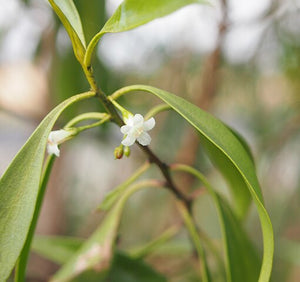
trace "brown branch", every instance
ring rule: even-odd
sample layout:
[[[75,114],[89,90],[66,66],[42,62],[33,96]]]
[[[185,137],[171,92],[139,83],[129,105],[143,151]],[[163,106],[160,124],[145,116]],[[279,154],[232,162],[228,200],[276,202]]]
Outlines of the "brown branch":
[[[190,213],[191,211],[191,201],[178,189],[174,183],[170,174],[170,170],[169,165],[160,160],[158,156],[154,154],[152,150],[147,146],[143,146],[136,142],[139,147],[147,156],[150,162],[155,164],[160,170],[165,179],[165,187],[169,189],[176,197],[184,203],[187,208]],[[103,91],[97,86],[93,73],[92,69],[91,67],[87,68],[83,67],[84,71],[92,89],[92,90],[96,92],[97,96],[105,108],[107,112],[111,115],[113,122],[120,126],[124,125],[124,123],[113,104],[107,97]]]

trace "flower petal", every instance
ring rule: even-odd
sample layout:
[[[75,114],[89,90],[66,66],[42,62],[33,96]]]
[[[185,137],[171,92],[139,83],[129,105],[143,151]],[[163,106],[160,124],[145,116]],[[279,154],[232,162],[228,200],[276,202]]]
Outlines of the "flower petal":
[[[136,139],[131,135],[127,135],[127,136],[121,143],[125,146],[129,146],[133,145]]]
[[[62,141],[72,135],[72,132],[70,131],[66,131],[68,130],[60,129],[62,130],[51,131],[48,138],[51,142],[56,143],[62,143]]]
[[[126,125],[133,126],[134,122],[133,116],[129,116],[129,117],[124,118],[124,121]]]
[[[128,133],[132,127],[128,125],[125,125],[120,128],[121,133],[125,134],[129,134]]]
[[[57,156],[58,158],[60,155],[60,151],[57,144],[48,144],[47,147],[47,151],[49,155],[52,155],[53,154]]]
[[[144,122],[144,119],[142,115],[140,114],[135,114],[133,118],[133,125],[137,127],[140,126],[142,126]]]
[[[149,134],[145,132],[143,132],[137,139],[137,140],[141,145],[146,146],[150,144],[151,140],[151,138]]]
[[[155,125],[155,120],[153,117],[148,120],[144,122],[143,127],[144,130],[147,131],[151,130]]]

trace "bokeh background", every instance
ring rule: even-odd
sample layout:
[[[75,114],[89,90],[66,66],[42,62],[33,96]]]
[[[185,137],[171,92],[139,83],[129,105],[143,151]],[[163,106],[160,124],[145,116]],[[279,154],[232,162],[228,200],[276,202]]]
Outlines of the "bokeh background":
[[[252,149],[267,208],[274,226],[276,248],[272,281],[300,281],[300,87],[300,0],[210,0],[211,5],[190,5],[168,16],[126,33],[107,35],[101,40],[93,63],[98,82],[106,93],[110,93],[122,86],[139,83],[152,85],[182,96],[215,115],[238,131],[247,141]],[[45,114],[65,98],[88,89],[88,85],[73,54],[70,40],[46,0],[0,0],[0,176]],[[37,232],[41,234],[87,237],[94,230],[102,216],[96,209],[106,193],[127,178],[146,158],[134,147],[130,159],[114,160],[113,149],[119,145],[122,136],[118,128],[112,125],[86,132],[62,147],[62,155],[56,161],[47,192]],[[122,221],[119,248],[128,249],[147,242],[159,234],[168,227],[180,221],[168,192],[147,190],[134,196],[128,204]],[[219,189],[226,193],[226,185],[219,173],[215,171],[202,151],[197,135],[174,112],[157,115],[157,127],[152,131],[153,140],[151,146],[160,157],[170,163],[177,161],[195,165],[204,172]],[[87,41],[97,32],[119,4],[120,0],[74,0],[82,19]],[[148,261],[175,281],[195,281],[187,246],[180,246],[181,261],[176,255],[150,257]],[[211,238],[218,244],[220,235],[216,214],[205,194],[200,196],[195,208],[198,222]],[[29,266],[29,281],[45,281],[58,267],[33,254]],[[134,112],[145,113],[159,101],[150,97],[132,95],[121,102]],[[252,206],[246,227],[256,247],[261,249],[261,235],[255,210]],[[67,111],[58,122],[62,125],[75,115],[82,112],[101,109],[99,104],[83,103]],[[182,187],[196,186],[192,179],[181,177]],[[186,234],[179,234],[178,242],[187,242]],[[149,177],[159,174],[154,168]]]

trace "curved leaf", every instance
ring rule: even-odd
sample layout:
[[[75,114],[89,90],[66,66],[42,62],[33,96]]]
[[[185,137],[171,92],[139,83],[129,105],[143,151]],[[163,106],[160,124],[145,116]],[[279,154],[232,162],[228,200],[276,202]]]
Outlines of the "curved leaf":
[[[49,134],[57,119],[65,108],[78,101],[94,96],[93,92],[89,92],[77,95],[70,98],[59,105],[48,114],[34,132],[16,156],[0,180],[0,224],[1,228],[0,237],[0,281],[4,281],[9,276],[24,245],[33,216],[37,199],[42,171],[45,150]]]
[[[168,104],[194,127],[195,127],[202,137],[205,142],[210,144],[222,159],[231,164],[236,173],[240,175],[246,185],[231,192],[240,194],[234,198],[241,197],[247,199],[250,192],[258,210],[263,236],[264,252],[262,266],[259,279],[260,282],[269,280],[271,274],[273,258],[274,248],[273,228],[267,212],[264,207],[263,198],[257,178],[254,165],[252,161],[244,147],[232,132],[220,121],[208,113],[180,97],[165,91],[153,87],[142,85],[135,85],[120,89],[111,96],[113,100],[129,91],[145,91],[153,94]]]
[[[162,17],[171,13],[175,11],[184,6],[195,3],[202,3],[205,1],[195,0],[149,0],[145,1],[135,0],[124,0],[112,16],[106,23],[102,29],[100,33],[117,32],[121,32],[129,30],[149,22],[157,18]]]
[[[185,171],[193,175],[202,182],[211,196],[217,209],[223,237],[224,244],[226,265],[227,281],[234,282],[241,282],[239,281],[252,282],[258,280],[260,263],[255,250],[238,220],[227,203],[213,188],[203,175],[195,169],[186,165],[176,165],[172,168],[175,170]]]
[[[244,218],[249,208],[251,201],[251,197],[247,185],[244,180],[242,176],[231,161],[230,159],[224,158],[224,154],[213,144],[207,139],[203,138],[201,141],[208,155],[213,163],[220,171],[224,177],[227,181],[230,187],[233,200],[233,205],[235,213],[239,218]]]
[[[84,243],[84,239],[74,237],[52,236],[47,236],[35,235],[32,244],[32,250],[43,257],[48,259],[58,264],[63,264],[67,262],[74,254],[80,247]]]
[[[79,62],[83,62],[83,57],[84,59],[86,45],[85,38],[80,17],[76,8],[72,0],[49,0],[50,3],[66,29],[71,39],[75,55],[79,61]]]
[[[143,181],[128,187],[113,207],[108,213],[100,225],[97,229],[72,257],[55,275],[52,280],[56,282],[61,281],[67,281],[88,270],[94,269],[100,272],[104,272],[108,270],[113,256],[113,249],[123,209],[127,200],[133,193],[142,188],[152,186],[153,181]]]
[[[137,27],[147,23],[153,20],[167,15],[187,5],[195,3],[204,3],[207,1],[197,0],[149,0],[145,1],[137,0],[124,0],[103,27],[98,34],[95,35],[88,46],[85,61],[85,65],[88,66],[90,65],[91,56],[94,49],[97,43],[102,36],[106,33],[113,33],[126,31]]]
[[[118,251],[115,251],[113,261],[107,278],[105,274],[89,271],[80,275],[71,281],[95,281],[126,282],[129,280],[130,282],[139,281],[151,281],[155,282],[166,281],[166,279],[146,264],[139,258],[134,258]],[[83,240],[75,237],[47,236],[35,236],[32,247],[35,252],[48,259],[59,264],[66,263],[76,252],[84,242]]]

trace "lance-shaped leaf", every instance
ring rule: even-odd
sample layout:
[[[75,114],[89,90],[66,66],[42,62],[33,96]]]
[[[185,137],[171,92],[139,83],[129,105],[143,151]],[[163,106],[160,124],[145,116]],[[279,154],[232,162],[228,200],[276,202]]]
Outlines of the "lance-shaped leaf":
[[[228,204],[213,188],[204,176],[200,172],[193,168],[186,165],[175,165],[173,169],[178,170],[185,171],[192,174],[202,182],[213,200],[217,210],[223,237],[226,267],[227,281],[236,282],[244,281],[247,282],[258,281],[260,262],[258,256],[255,251],[255,250],[243,228]]]
[[[36,235],[33,240],[32,245],[32,250],[38,254],[58,264],[63,264],[67,262],[76,252],[80,248],[84,241],[83,239],[74,237],[52,236],[46,236]]]
[[[262,266],[259,279],[260,282],[269,280],[271,274],[273,258],[274,248],[273,228],[267,212],[264,206],[261,190],[258,182],[254,165],[248,153],[237,137],[220,121],[208,113],[204,111],[182,98],[163,90],[148,86],[142,85],[135,85],[120,89],[111,96],[113,100],[124,94],[131,91],[145,91],[155,95],[169,105],[194,127],[200,134],[203,140],[211,146],[225,162],[230,163],[236,174],[239,175],[245,184],[238,189],[232,191],[232,193],[238,193],[233,199],[241,197],[245,199],[236,204],[244,203],[251,194],[256,205],[260,220],[263,235],[264,251]],[[241,206],[241,210],[245,207]]]
[[[47,115],[16,156],[0,180],[0,224],[1,228],[0,237],[0,281],[4,281],[10,274],[17,260],[25,242],[27,235],[33,216],[38,194],[47,139],[52,128],[57,119],[65,108],[78,101],[94,96],[93,92],[86,92],[72,97],[60,104]]]
[[[76,8],[72,0],[49,0],[50,3],[66,29],[70,37],[76,58],[82,63],[84,58],[86,45],[85,38],[80,17]]]
[[[142,188],[158,184],[150,181],[141,181],[127,188],[112,209],[109,211],[100,225],[92,235],[80,248],[61,269],[57,272],[53,278],[53,281],[69,281],[80,274],[89,270],[94,270],[100,273],[105,272],[109,269],[113,255],[113,249],[123,209],[126,202],[133,193]]]
[[[126,31],[137,27],[147,23],[153,20],[167,15],[179,9],[184,6],[195,3],[203,3],[207,1],[199,0],[149,0],[145,1],[137,0],[124,0],[120,5],[115,12],[111,17],[106,23],[101,30],[91,41],[87,49],[85,61],[85,65],[89,66],[90,64],[91,56],[95,46],[103,34],[108,33],[113,33]]]
[[[89,271],[73,279],[72,281],[95,281],[99,282],[103,281],[120,282],[126,282],[129,280],[132,282],[138,281],[136,282],[145,281],[154,282],[167,281],[164,277],[142,261],[142,259],[134,258],[118,251],[115,251],[113,261],[108,274],[98,273],[95,271]],[[82,239],[72,237],[50,236],[35,236],[32,247],[34,251],[40,255],[56,263],[61,264],[66,263],[78,250],[84,242]]]

